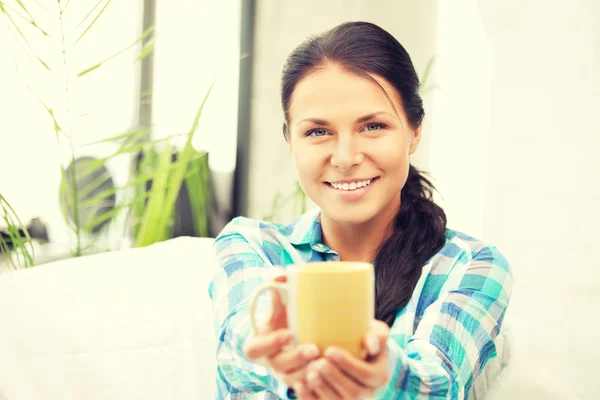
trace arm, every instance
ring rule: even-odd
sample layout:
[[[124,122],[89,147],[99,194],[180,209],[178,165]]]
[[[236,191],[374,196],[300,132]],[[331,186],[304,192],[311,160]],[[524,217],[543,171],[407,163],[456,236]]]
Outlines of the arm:
[[[466,398],[474,381],[489,359],[497,356],[494,340],[498,333],[510,298],[512,283],[512,277],[506,260],[494,247],[484,247],[471,258],[465,265],[457,264],[449,274],[436,301],[427,308],[414,335],[403,350],[393,339],[388,340],[389,359],[392,381],[388,387],[378,393],[386,398],[455,399]]]
[[[260,248],[254,248],[240,233],[226,233],[215,240],[214,248],[215,261],[219,269],[209,286],[209,293],[213,302],[216,336],[218,340],[217,354],[219,390],[224,398],[226,394],[244,393],[244,398],[261,399],[277,399],[277,382],[269,373],[268,368],[247,359],[242,350],[245,341],[252,331],[249,314],[249,298],[257,288],[274,273],[275,267],[267,261]],[[262,311],[257,310],[257,316]]]

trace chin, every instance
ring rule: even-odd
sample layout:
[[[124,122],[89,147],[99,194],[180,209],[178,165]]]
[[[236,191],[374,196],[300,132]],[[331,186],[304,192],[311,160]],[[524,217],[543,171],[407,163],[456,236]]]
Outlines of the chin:
[[[361,225],[373,219],[377,214],[377,210],[372,209],[375,207],[364,204],[358,204],[354,205],[329,205],[329,207],[321,208],[323,214],[325,214],[330,218],[339,223],[352,224]]]

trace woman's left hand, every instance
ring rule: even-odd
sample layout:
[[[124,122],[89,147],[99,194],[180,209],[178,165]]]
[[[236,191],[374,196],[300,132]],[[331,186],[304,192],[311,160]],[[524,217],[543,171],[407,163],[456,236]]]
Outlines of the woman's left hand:
[[[366,361],[357,358],[345,350],[334,347],[328,348],[325,352],[325,357],[311,363],[308,368],[306,384],[299,384],[294,386],[297,397],[302,400],[315,400],[319,399],[344,400],[367,398],[372,397],[377,389],[387,384],[390,380],[388,362],[387,341],[389,337],[389,327],[383,322],[375,320],[364,341],[364,345],[368,355]]]

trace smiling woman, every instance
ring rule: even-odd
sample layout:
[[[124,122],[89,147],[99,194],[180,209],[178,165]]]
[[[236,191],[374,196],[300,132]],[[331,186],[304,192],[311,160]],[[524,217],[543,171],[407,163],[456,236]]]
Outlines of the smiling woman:
[[[323,34],[310,38],[291,53],[283,70],[281,98],[285,119],[283,130],[303,190],[320,207],[287,226],[239,218],[228,224],[215,241],[216,260],[221,267],[208,288],[215,305],[219,348],[218,385],[221,398],[230,398],[239,393],[262,393],[262,399],[276,394],[284,398],[321,399],[354,399],[373,396],[378,399],[413,398],[468,398],[474,381],[488,361],[496,355],[495,344],[511,293],[511,272],[505,259],[495,247],[447,228],[445,212],[431,200],[432,184],[409,162],[419,145],[424,114],[417,75],[407,52],[395,38],[375,24],[356,22],[342,24]],[[371,356],[361,360],[334,347],[321,350],[310,343],[287,347],[292,340],[282,300],[273,295],[273,311],[255,335],[250,335],[249,296],[278,270],[273,267],[314,262],[342,260],[374,263],[375,278],[375,319],[372,330],[364,337],[365,348]]]

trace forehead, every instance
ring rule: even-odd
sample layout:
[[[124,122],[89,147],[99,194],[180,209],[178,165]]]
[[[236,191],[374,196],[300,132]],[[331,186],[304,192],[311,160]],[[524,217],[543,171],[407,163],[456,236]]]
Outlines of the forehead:
[[[371,75],[380,85],[367,78],[335,66],[329,66],[315,70],[306,76],[298,82],[291,96],[289,110],[291,120],[299,120],[304,118],[319,117],[325,118],[331,115],[342,115],[366,114],[376,111],[384,111],[394,115],[398,112],[402,113],[400,98],[395,88],[384,79],[376,75]],[[390,99],[394,105],[390,104]]]

